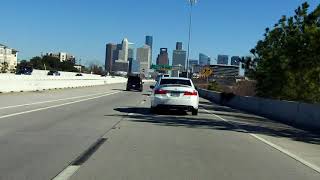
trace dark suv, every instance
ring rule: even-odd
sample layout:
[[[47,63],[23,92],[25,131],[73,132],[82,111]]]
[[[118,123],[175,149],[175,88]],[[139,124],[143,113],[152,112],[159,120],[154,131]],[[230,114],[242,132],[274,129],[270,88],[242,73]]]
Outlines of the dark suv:
[[[129,75],[128,78],[126,90],[128,91],[133,89],[136,90],[140,91],[141,93],[143,90],[143,83],[141,77],[138,75]]]

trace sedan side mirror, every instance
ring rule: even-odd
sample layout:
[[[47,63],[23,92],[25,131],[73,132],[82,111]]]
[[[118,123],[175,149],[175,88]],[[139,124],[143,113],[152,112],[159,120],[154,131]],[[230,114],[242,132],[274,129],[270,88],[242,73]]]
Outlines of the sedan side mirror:
[[[151,85],[150,88],[153,89],[156,87],[153,85]]]

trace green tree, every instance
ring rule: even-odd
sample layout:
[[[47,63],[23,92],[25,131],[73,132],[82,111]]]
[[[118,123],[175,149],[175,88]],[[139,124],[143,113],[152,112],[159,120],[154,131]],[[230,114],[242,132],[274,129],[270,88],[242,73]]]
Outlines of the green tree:
[[[42,61],[42,58],[38,56],[35,57],[34,56],[31,60],[30,58],[30,65],[35,69],[43,70],[45,69],[44,65]]]
[[[96,64],[91,64],[89,67],[90,72],[92,72],[94,74],[101,75],[105,74],[105,73],[102,66],[100,66]]]
[[[9,68],[9,66],[7,62],[2,62],[1,65],[0,73],[7,73]]]
[[[74,62],[70,61],[64,61],[60,63],[59,70],[63,71],[74,72],[78,72],[78,70],[73,66],[75,65]]]
[[[73,72],[77,72],[78,70],[73,66],[75,65],[74,61],[63,61],[62,63],[59,59],[59,58],[48,56],[38,57],[38,56],[32,58],[29,63],[34,69],[45,70],[43,69],[51,70],[55,70]]]
[[[59,58],[48,56],[43,56],[41,62],[46,65],[46,69],[49,70],[62,70],[61,68],[61,64],[63,63],[61,63]]]
[[[309,3],[304,3],[296,9],[294,17],[289,17],[283,16],[274,26],[270,31],[269,27],[265,30],[264,39],[258,42],[256,46],[251,52],[254,56],[254,62],[257,62],[256,66],[246,68],[250,70],[253,78],[257,80],[256,90],[258,95],[263,97],[290,100],[312,102],[320,102],[320,26],[319,22],[320,16],[320,5],[312,12],[308,14]]]

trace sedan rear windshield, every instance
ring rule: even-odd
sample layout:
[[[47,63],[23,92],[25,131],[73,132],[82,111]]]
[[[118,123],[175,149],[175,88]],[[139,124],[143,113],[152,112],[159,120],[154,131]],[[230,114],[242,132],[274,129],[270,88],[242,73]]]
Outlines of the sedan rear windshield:
[[[161,79],[160,84],[161,85],[180,85],[191,86],[191,84],[190,80],[176,79]]]

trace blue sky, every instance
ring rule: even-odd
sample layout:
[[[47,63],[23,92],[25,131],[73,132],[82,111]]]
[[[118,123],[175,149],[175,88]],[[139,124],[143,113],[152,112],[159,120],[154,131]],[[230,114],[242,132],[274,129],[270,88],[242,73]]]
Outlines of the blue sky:
[[[170,57],[176,41],[182,41],[186,50],[188,31],[188,7],[187,0],[78,0],[11,0],[1,2],[1,9],[0,42],[20,51],[19,59],[27,59],[45,52],[67,51],[73,54],[85,62],[98,62],[103,64],[105,53],[105,43],[110,42],[119,43],[125,36],[138,47],[144,44],[145,35],[154,35],[154,58],[158,53],[160,47],[167,47],[170,51]],[[241,56],[248,55],[250,50],[262,36],[266,27],[271,27],[283,15],[292,15],[294,11],[304,0],[261,0],[257,1],[251,0],[200,0],[194,9],[191,49],[191,58],[198,58],[198,53],[202,52],[215,59],[218,54],[237,55]],[[313,10],[320,2],[319,0],[308,0]]]

